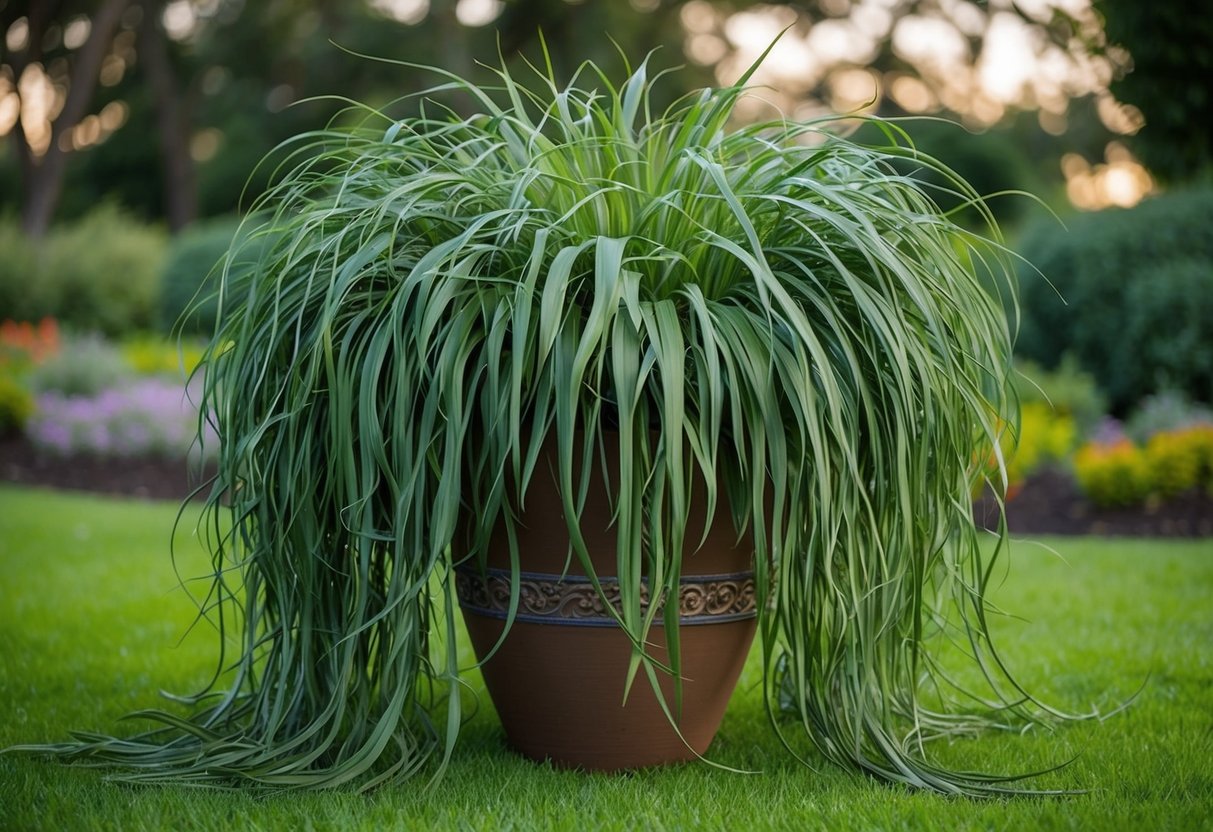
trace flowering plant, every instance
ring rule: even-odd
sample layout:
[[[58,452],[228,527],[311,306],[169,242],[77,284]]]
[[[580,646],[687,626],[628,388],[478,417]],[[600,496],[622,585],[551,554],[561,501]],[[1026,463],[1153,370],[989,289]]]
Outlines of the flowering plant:
[[[83,453],[101,456],[122,457],[146,455],[183,456],[194,447],[198,423],[198,409],[189,390],[178,383],[150,377],[119,387],[104,390],[95,395],[67,395],[57,392],[40,393],[36,400],[36,412],[27,425],[27,436],[37,446],[54,454],[69,455]],[[204,454],[213,454],[216,444],[213,429],[208,428],[199,449]]]
[[[60,346],[60,338],[57,322],[52,318],[45,318],[36,324],[26,321],[19,322],[7,319],[0,322],[0,367],[15,365],[22,366],[35,365],[56,354]]]
[[[34,402],[29,383],[29,375],[32,370],[59,351],[59,332],[55,319],[45,318],[40,323],[20,322],[6,319],[0,323],[0,436],[14,430],[20,431],[34,411]]]
[[[1100,506],[1119,506],[1140,503],[1151,497],[1165,499],[1197,487],[1213,490],[1213,424],[1198,424],[1180,429],[1156,433],[1143,448],[1122,435],[1110,441],[1091,441],[1077,451],[1073,460],[1078,484],[1091,500]]]

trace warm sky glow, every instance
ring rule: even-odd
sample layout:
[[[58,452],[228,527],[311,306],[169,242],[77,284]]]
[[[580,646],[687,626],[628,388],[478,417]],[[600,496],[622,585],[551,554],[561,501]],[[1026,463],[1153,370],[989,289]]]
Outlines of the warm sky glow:
[[[455,10],[456,19],[462,24],[471,27],[480,27],[490,24],[499,16],[504,6],[503,0],[458,0]]]
[[[1131,134],[1142,126],[1141,112],[1117,103],[1107,91],[1113,70],[1108,60],[1070,51],[1048,40],[1042,31],[1010,10],[1010,0],[990,0],[985,9],[961,0],[940,0],[938,9],[895,19],[891,11],[899,0],[837,0],[841,17],[813,20],[785,6],[761,6],[730,14],[703,0],[691,0],[680,12],[689,59],[715,67],[720,84],[733,83],[784,29],[790,26],[754,77],[755,95],[739,107],[741,117],[755,118],[779,113],[801,118],[827,113],[865,113],[874,111],[885,95],[907,112],[924,114],[949,109],[971,128],[984,129],[997,123],[1013,110],[1037,110],[1042,129],[1056,136],[1066,132],[1069,101],[1075,97],[1096,94],[1099,118],[1112,133]],[[1077,171],[1072,164],[1065,172],[1072,201],[1081,208],[1134,204],[1154,187],[1150,177],[1120,144],[1124,156]],[[1016,0],[1015,8],[1034,21],[1048,21],[1056,9],[1063,9],[1087,27],[1099,28],[1088,0]],[[867,68],[887,38],[895,55],[913,67],[916,74],[892,73],[881,75]],[[970,38],[980,38],[980,52],[973,54]]]
[[[1001,9],[1007,2],[991,2],[989,12],[959,0],[944,0],[936,12],[904,15],[895,21],[890,9],[898,0],[858,0],[846,17],[811,20],[784,6],[759,6],[729,15],[703,0],[691,0],[681,13],[692,58],[716,55],[724,46],[730,53],[716,68],[721,83],[732,83],[786,26],[792,25],[756,76],[756,83],[770,85],[776,97],[792,104],[832,73],[866,65],[875,57],[879,43],[890,38],[894,53],[914,67],[927,87],[901,84],[900,96],[913,110],[926,111],[946,106],[976,127],[988,126],[1002,118],[1008,108],[1043,108],[1063,113],[1069,98],[1105,90],[1112,70],[1105,60],[1071,53],[1051,42],[1018,15]],[[1054,7],[1063,7],[1083,20],[1092,18],[1088,0],[1036,0],[1017,4],[1028,14],[1046,18]],[[973,55],[968,37],[981,37],[981,52]],[[894,77],[882,82],[882,92],[889,94]]]
[[[424,20],[429,11],[430,4],[428,0],[370,0],[370,5],[388,17],[398,22],[410,25],[418,24]]]
[[[951,110],[972,128],[990,127],[1014,109],[1036,110],[1042,130],[1058,136],[1068,129],[1067,108],[1072,97],[1095,94],[1099,119],[1113,133],[1132,134],[1143,124],[1140,111],[1117,103],[1106,90],[1113,71],[1107,60],[1078,54],[1048,41],[1039,30],[1010,10],[1011,0],[992,0],[981,6],[959,0],[938,0],[938,8],[918,14],[893,15],[901,0],[823,0],[821,7],[835,16],[812,20],[787,6],[757,6],[733,14],[705,0],[690,0],[680,10],[687,59],[714,68],[720,83],[732,83],[785,28],[789,28],[754,78],[755,95],[741,102],[737,114],[746,119],[777,113],[803,118],[826,113],[871,113],[885,95],[909,114]],[[21,122],[32,152],[42,156],[50,146],[53,121],[64,105],[68,80],[65,60],[30,64],[19,79],[0,75],[0,137]],[[1071,163],[1065,172],[1074,204],[1084,207],[1138,200],[1153,186],[1136,161],[1110,158],[1080,171]],[[126,122],[126,103],[116,102],[60,136],[63,149],[80,149],[102,141]],[[191,38],[202,19],[215,13],[219,0],[169,0],[161,15],[168,37],[181,41]],[[118,85],[136,61],[135,31],[120,30],[102,64],[99,81],[103,87]],[[1015,0],[1015,9],[1033,20],[1046,21],[1059,7],[1098,30],[1089,0]],[[421,23],[431,13],[430,0],[365,0],[387,18],[409,25]],[[490,26],[504,10],[503,0],[457,0],[454,11],[459,22],[468,27]],[[867,67],[885,41],[915,72],[879,74]],[[89,18],[77,15],[64,26],[61,40],[70,49],[80,48],[89,37]],[[19,17],[2,36],[9,51],[24,50],[30,33],[27,20]],[[218,148],[213,136],[198,134],[192,148],[197,159],[209,158]],[[973,55],[970,38],[979,39],[981,52]],[[294,91],[288,89],[283,101],[293,100]],[[649,0],[632,0],[639,9]]]

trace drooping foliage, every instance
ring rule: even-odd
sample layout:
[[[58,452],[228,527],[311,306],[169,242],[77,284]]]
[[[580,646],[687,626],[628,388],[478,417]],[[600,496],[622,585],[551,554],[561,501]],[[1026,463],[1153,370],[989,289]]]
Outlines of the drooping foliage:
[[[645,64],[618,89],[589,64],[564,88],[543,71],[534,90],[503,72],[493,89],[443,75],[442,88],[466,93],[480,114],[465,118],[431,104],[403,122],[368,109],[360,126],[306,135],[286,152],[262,206],[273,218],[249,234],[260,248],[258,267],[223,281],[219,329],[205,362],[206,402],[220,433],[219,474],[210,496],[215,576],[203,610],[238,647],[231,667],[188,720],[149,713],[163,728],[128,741],[93,737],[60,748],[67,755],[123,763],[130,779],[323,787],[352,783],[367,787],[416,773],[431,758],[445,764],[461,723],[452,561],[479,557],[492,524],[515,527],[544,437],[554,441],[573,558],[590,567],[576,518],[604,431],[618,431],[619,622],[635,642],[633,673],[642,685],[678,668],[676,648],[667,668],[641,648],[660,606],[641,604],[641,584],[677,591],[683,550],[704,531],[687,525],[689,493],[704,482],[710,512],[727,511],[754,535],[765,687],[774,726],[791,741],[796,723],[828,759],[888,780],[949,793],[991,793],[1013,788],[996,776],[948,771],[930,761],[922,741],[1043,713],[1009,678],[988,639],[986,593],[992,561],[972,522],[970,494],[980,473],[978,447],[993,445],[1014,409],[1005,393],[1011,339],[1001,303],[974,273],[1009,275],[1001,245],[950,223],[895,157],[948,174],[887,131],[887,147],[863,147],[831,133],[830,124],[775,121],[729,130],[729,116],[744,87],[707,90],[653,113]],[[937,646],[958,637],[989,680],[982,713],[948,699],[935,660]],[[677,605],[669,605],[666,632],[677,645]]]

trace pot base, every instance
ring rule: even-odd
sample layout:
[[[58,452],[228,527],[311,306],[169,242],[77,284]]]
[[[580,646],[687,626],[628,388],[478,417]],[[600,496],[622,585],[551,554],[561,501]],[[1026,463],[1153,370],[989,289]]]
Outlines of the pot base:
[[[618,627],[587,627],[516,621],[501,647],[481,669],[510,744],[525,756],[561,767],[606,771],[631,769],[696,759],[706,752],[718,728],[749,651],[757,624],[751,619],[680,627],[683,686],[682,715],[678,722],[683,738],[675,731],[657,699],[647,674],[640,668],[625,704],[624,687],[632,644]],[[498,643],[505,621],[464,610],[464,619],[477,655],[482,657]],[[664,661],[666,656],[664,628],[655,626],[650,632],[650,655]],[[674,709],[674,685],[668,674],[657,671],[668,707]]]
[[[637,673],[625,702],[625,683],[632,652],[632,644],[615,620],[587,577],[522,572],[518,578],[516,619],[501,645],[481,669],[511,744],[526,756],[563,766],[599,770],[629,769],[693,759],[705,753],[722,718],[756,631],[754,580],[751,572],[684,576],[678,598],[682,689],[681,712],[675,714],[676,731],[642,667]],[[466,625],[477,655],[483,660],[502,637],[510,602],[511,583],[508,571],[491,569],[484,573],[466,567],[457,571],[456,586]],[[663,664],[668,658],[664,626],[650,628],[648,654]],[[656,670],[665,705],[675,713],[675,685],[669,674]],[[612,604],[620,597],[617,580],[603,575],[599,584]]]

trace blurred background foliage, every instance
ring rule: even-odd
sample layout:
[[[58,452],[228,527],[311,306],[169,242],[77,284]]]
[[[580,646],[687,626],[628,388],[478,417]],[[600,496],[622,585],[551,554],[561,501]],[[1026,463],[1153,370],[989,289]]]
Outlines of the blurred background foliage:
[[[1069,353],[1096,379],[1115,413],[1123,414],[1144,396],[1167,390],[1181,391],[1197,401],[1213,402],[1213,222],[1213,187],[1192,187],[1160,195],[1128,209],[1113,209],[1071,217],[1063,227],[1055,220],[1035,222],[1025,229],[1019,244],[1022,315],[1018,352],[1052,369]]]
[[[1131,204],[1151,190],[1155,169],[1171,180],[1188,178],[1209,164],[1210,134],[1190,126],[1208,122],[1213,44],[1209,19],[1180,4],[1066,0],[811,0],[799,3],[693,0],[163,0],[0,0],[0,210],[19,216],[26,233],[40,237],[55,220],[72,220],[105,200],[178,231],[197,219],[233,212],[264,187],[264,171],[248,179],[265,153],[290,135],[325,124],[342,107],[337,95],[381,105],[425,88],[436,78],[386,61],[355,58],[349,52],[441,67],[481,79],[499,52],[510,64],[540,59],[539,38],[543,32],[558,74],[567,78],[584,59],[619,68],[621,52],[634,62],[656,48],[656,67],[686,66],[666,86],[670,98],[704,84],[730,82],[783,30],[788,30],[755,80],[762,88],[741,114],[811,116],[828,111],[896,116],[938,114],[961,122],[969,131],[924,122],[910,127],[926,149],[952,161],[959,172],[989,190],[1024,188],[1060,208]],[[1131,134],[1132,156],[1116,138]]]
[[[1148,113],[1149,129],[1142,131],[1130,144],[1154,173],[1167,181],[1181,182],[1208,173],[1213,160],[1213,140],[1206,125],[1213,124],[1213,18],[1207,7],[1178,2],[1144,3],[1139,0],[1098,0],[1097,7],[1106,28],[1105,44],[1113,45],[1109,54],[1115,55],[1118,47],[1127,51],[1117,61],[1128,70],[1113,80],[1109,89],[1119,100]]]
[[[941,159],[985,195],[1023,263],[1017,321],[1025,382],[1019,391],[1026,413],[1017,476],[1099,438],[1104,414],[1129,420],[1131,437],[1113,430],[1110,456],[1086,453],[1086,465],[1139,466],[1152,435],[1140,425],[1208,423],[1213,390],[1213,134],[1213,17],[1175,0],[808,0],[792,3],[739,0],[0,0],[0,321],[54,320],[70,334],[101,333],[120,346],[130,367],[170,369],[183,359],[157,341],[177,323],[185,336],[203,336],[214,326],[213,267],[238,231],[241,212],[264,188],[269,167],[257,163],[284,139],[339,119],[348,98],[406,114],[437,77],[401,63],[430,64],[482,81],[500,60],[520,71],[543,58],[541,36],[559,78],[568,79],[586,59],[620,73],[653,50],[653,71],[681,67],[663,86],[668,100],[705,85],[731,83],[783,32],[738,113],[744,119],[845,114],[838,128],[880,141],[880,130],[858,116],[894,120],[918,147]],[[68,372],[54,366],[9,385],[23,364],[9,356],[0,368],[0,399],[14,401],[9,427],[28,409],[18,394]],[[117,360],[89,343],[66,351],[100,375]],[[942,207],[963,209],[937,190]],[[467,102],[437,94],[458,111]]]

